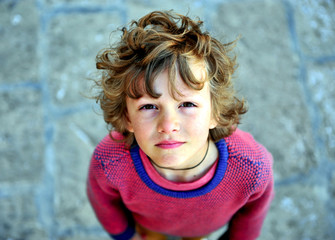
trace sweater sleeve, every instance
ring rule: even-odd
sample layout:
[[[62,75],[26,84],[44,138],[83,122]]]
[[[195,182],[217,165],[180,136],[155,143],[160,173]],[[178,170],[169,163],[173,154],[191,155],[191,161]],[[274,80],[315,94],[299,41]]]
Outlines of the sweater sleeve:
[[[97,218],[104,228],[109,234],[112,237],[117,240],[128,240],[134,235],[135,231],[133,222],[129,212],[124,206],[121,199],[119,192],[108,183],[103,171],[101,164],[93,157],[92,158],[88,174],[87,185],[87,192],[88,198],[96,215]]]
[[[273,180],[268,185],[263,193],[259,193],[252,196],[248,202],[234,215],[229,224],[228,232],[226,233],[227,239],[232,240],[254,240],[260,235],[262,226],[271,202],[273,198]]]
[[[252,240],[256,239],[260,235],[262,226],[271,203],[274,197],[274,184],[272,170],[270,165],[270,169],[267,169],[267,176],[263,176],[268,180],[255,193],[251,195],[245,205],[236,213],[234,215],[230,221],[229,226],[227,232],[219,240]],[[272,156],[268,152],[268,160],[272,163]]]

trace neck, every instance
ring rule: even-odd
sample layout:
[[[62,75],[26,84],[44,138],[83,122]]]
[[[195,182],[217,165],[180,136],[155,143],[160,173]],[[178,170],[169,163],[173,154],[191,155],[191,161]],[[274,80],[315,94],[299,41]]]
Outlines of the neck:
[[[209,140],[208,143],[206,151],[203,158],[197,163],[194,165],[190,167],[184,168],[171,168],[159,166],[155,163],[149,158],[149,159],[157,171],[158,171],[161,176],[168,180],[176,182],[188,182],[195,181],[199,179],[204,176],[213,165],[217,159],[218,157],[218,151],[214,143],[215,142],[213,142]]]

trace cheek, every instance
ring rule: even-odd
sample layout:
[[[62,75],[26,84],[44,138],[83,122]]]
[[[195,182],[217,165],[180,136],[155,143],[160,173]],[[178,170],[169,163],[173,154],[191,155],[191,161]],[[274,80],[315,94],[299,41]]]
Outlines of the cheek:
[[[202,117],[207,115],[200,115],[196,117],[195,117],[184,123],[184,127],[188,129],[188,131],[196,135],[200,135],[200,136],[208,133],[210,128],[211,128],[211,120],[209,117],[207,118]]]
[[[148,114],[142,114],[134,113],[134,110],[127,115],[127,127],[128,131],[135,133],[139,132],[144,128],[146,129],[151,125],[152,121],[147,120],[150,119],[147,115]]]
[[[151,123],[144,123],[140,121],[136,121],[133,125],[133,132],[137,140],[140,141],[141,139],[145,140],[146,139],[150,136],[150,132],[151,133],[153,128],[153,124]]]

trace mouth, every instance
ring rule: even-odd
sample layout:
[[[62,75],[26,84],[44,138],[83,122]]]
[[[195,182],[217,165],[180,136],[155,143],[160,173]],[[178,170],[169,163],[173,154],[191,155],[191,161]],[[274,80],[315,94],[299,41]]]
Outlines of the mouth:
[[[159,143],[154,146],[164,149],[172,149],[177,148],[183,145],[186,142],[172,141],[163,141]]]

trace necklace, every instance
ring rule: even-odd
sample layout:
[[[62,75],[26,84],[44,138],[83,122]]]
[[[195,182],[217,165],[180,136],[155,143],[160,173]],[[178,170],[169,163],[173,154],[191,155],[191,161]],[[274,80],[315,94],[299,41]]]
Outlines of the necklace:
[[[199,163],[194,166],[186,168],[182,168],[178,169],[174,168],[166,167],[161,166],[155,163],[152,159],[148,157],[148,158],[152,164],[159,168],[163,169],[174,170],[179,171],[184,170],[188,170],[193,169],[199,166],[205,159],[207,155],[209,148],[209,141],[208,139],[208,144],[206,152],[203,158]]]

